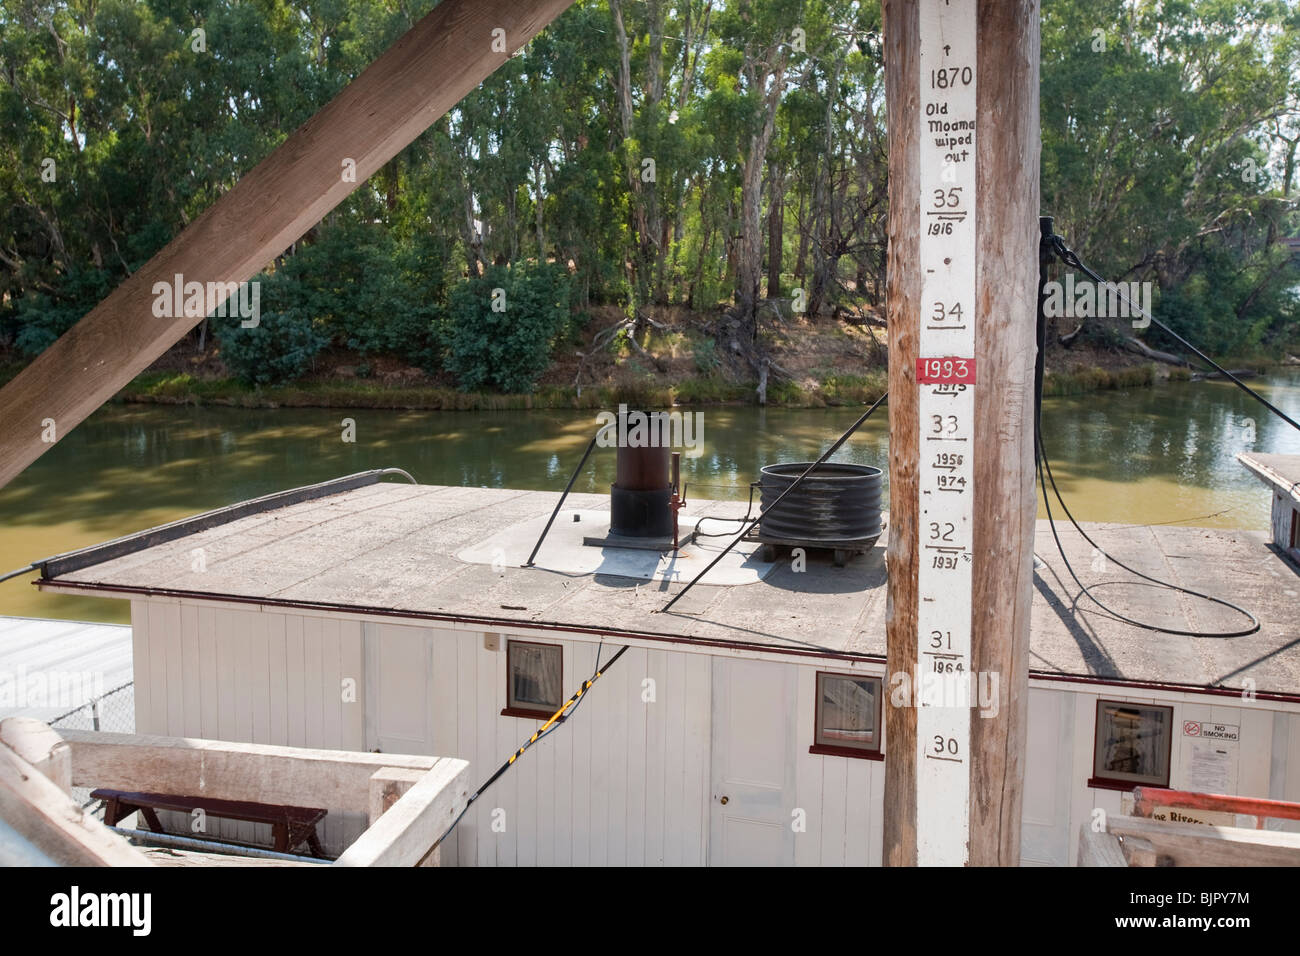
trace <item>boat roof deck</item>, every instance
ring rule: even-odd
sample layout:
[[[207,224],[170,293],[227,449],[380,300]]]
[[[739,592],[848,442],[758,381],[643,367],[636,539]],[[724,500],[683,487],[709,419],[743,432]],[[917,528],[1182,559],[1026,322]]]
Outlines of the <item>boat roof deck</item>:
[[[119,688],[133,680],[131,628],[127,626],[75,621],[0,617],[0,717],[23,716],[51,722],[88,703],[96,697]],[[35,677],[45,681],[44,686],[33,686],[29,680]]]
[[[1270,485],[1277,491],[1289,496],[1296,501],[1300,501],[1300,455],[1255,453],[1242,453],[1237,456],[1239,461],[1262,481]]]
[[[497,566],[461,561],[456,554],[481,544],[512,525],[549,514],[559,496],[546,492],[380,483],[266,511],[38,582],[41,587],[136,595],[160,594],[481,623],[484,629],[548,628],[711,644],[720,643],[823,656],[884,657],[886,596],[883,541],[841,569],[813,551],[802,574],[783,561],[757,584],[696,586],[670,613],[655,613],[683,584],[650,582],[603,573],[564,573],[560,568],[522,568],[514,560]],[[1233,639],[1184,637],[1137,629],[1107,617],[1078,593],[1055,549],[1047,523],[1039,522],[1035,549],[1048,565],[1034,575],[1031,672],[1138,682],[1239,687],[1250,676],[1259,692],[1300,694],[1300,626],[1296,619],[1300,572],[1267,546],[1264,533],[1171,527],[1086,525],[1103,549],[1148,575],[1230,599],[1254,612],[1263,624],[1258,633]],[[1111,583],[1095,592],[1122,614],[1184,631],[1241,628],[1244,618],[1224,608],[1150,585]],[[1085,584],[1134,580],[1114,565],[1094,570],[1092,547],[1071,529],[1060,532],[1071,562]],[[692,502],[691,512],[738,516],[745,511],[741,503]],[[565,509],[608,509],[606,495],[571,495]],[[202,548],[206,569],[194,570],[195,548]],[[550,540],[538,560],[546,564]]]

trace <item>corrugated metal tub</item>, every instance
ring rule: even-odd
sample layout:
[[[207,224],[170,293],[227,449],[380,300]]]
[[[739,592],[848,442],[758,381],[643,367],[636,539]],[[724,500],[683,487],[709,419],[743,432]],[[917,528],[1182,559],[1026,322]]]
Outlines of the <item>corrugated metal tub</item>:
[[[844,463],[825,463],[819,466],[771,511],[771,504],[813,463],[809,462],[782,462],[762,467],[760,481],[760,517],[756,538],[765,544],[764,558],[774,560],[777,546],[831,549],[836,565],[843,565],[853,554],[870,550],[882,532],[881,507],[883,476],[881,469],[870,466]]]

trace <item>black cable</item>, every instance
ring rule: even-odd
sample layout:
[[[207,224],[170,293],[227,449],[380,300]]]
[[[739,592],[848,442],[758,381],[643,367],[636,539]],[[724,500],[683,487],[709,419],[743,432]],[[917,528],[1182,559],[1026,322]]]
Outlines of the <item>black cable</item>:
[[[570,697],[553,716],[502,764],[468,799],[465,806],[434,844],[435,847],[441,844],[456,827],[472,805],[502,776],[510,769],[526,750],[553,732],[576,712],[586,694],[598,678],[608,671],[630,647],[624,645],[601,670],[600,657],[603,642],[602,638],[597,655],[596,666],[592,675],[575,694]]]
[[[1038,472],[1049,523],[1059,553],[1069,574],[1084,595],[1114,619],[1138,628],[1171,635],[1213,638],[1239,637],[1255,633],[1261,628],[1259,620],[1253,613],[1232,602],[1152,577],[1123,563],[1101,548],[1078,523],[1066,505],[1055,482],[1041,439],[1038,443]],[[1089,586],[1084,586],[1066,555],[1057,531],[1047,490],[1049,485],[1070,522],[1085,540],[1105,558],[1134,575],[1154,585],[1208,601],[1233,610],[1251,621],[1252,626],[1241,630],[1217,632],[1182,630],[1155,625],[1128,617],[1112,609],[1091,593],[1092,588],[1124,582],[1105,582]]]
[[[1112,618],[1126,624],[1146,630],[1180,636],[1225,638],[1243,636],[1257,632],[1261,623],[1251,612],[1229,601],[1155,578],[1128,566],[1105,551],[1083,530],[1066,505],[1052,474],[1042,431],[1042,386],[1045,364],[1045,286],[1052,255],[1058,255],[1071,268],[1076,263],[1096,281],[1104,281],[1080,262],[1077,256],[1065,247],[1062,238],[1054,234],[1052,217],[1040,217],[1040,276],[1036,336],[1038,344],[1035,371],[1035,454],[1039,481],[1050,528],[1059,553],[1069,574],[1084,595]],[[1130,618],[1115,611],[1092,594],[1092,588],[1123,582],[1105,582],[1087,587],[1080,580],[1066,554],[1057,530],[1048,492],[1049,485],[1064,513],[1074,527],[1097,552],[1123,569],[1156,586],[1206,600],[1237,612],[1250,620],[1253,626],[1248,629],[1228,632],[1200,632],[1167,628]]]
[[[601,432],[597,431],[589,441],[577,466],[571,475],[552,513],[540,535],[527,561],[522,567],[529,568],[534,566],[534,560],[562,507],[593,449],[594,449],[600,436]]]
[[[1133,310],[1172,338],[1269,410],[1294,428],[1300,431],[1300,424],[1247,385],[1161,321],[1132,302],[1115,283],[1116,294]],[[1084,272],[1095,282],[1108,287],[1112,285],[1084,263],[1077,254],[1066,246],[1062,237],[1053,235],[1052,249],[1068,267]]]
[[[710,515],[702,515],[695,524],[694,534],[695,538],[706,537],[726,537],[735,532],[706,533],[700,530],[702,523],[707,520],[712,520],[722,522],[745,523],[750,519],[753,507],[755,489],[759,486],[759,482],[750,482],[749,499],[745,515],[740,518],[727,518]]]

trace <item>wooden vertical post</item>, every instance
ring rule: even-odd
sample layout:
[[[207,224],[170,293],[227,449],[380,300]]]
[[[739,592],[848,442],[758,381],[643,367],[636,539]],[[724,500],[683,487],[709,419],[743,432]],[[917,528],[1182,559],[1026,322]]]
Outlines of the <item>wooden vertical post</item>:
[[[918,772],[918,681],[934,663],[921,652],[918,571],[936,553],[922,544],[931,534],[929,515],[923,515],[922,454],[934,454],[926,447],[917,360],[937,356],[921,354],[922,323],[934,322],[933,281],[923,297],[922,236],[933,220],[927,190],[934,172],[921,170],[922,152],[934,155],[935,134],[924,112],[935,99],[928,63],[922,84],[922,15],[951,17],[972,5],[975,28],[973,182],[974,281],[952,293],[971,299],[962,321],[974,323],[972,388],[973,406],[968,436],[971,513],[960,560],[969,571],[970,625],[953,639],[966,642],[972,693],[968,739],[962,739],[965,844],[944,857],[973,865],[1019,865],[1025,739],[1033,535],[1035,519],[1033,452],[1033,384],[1039,200],[1039,0],[884,0],[886,87],[890,136],[888,289],[890,418],[890,504],[884,861],[888,866],[918,863],[918,808],[945,797]],[[931,34],[929,57],[946,48]]]

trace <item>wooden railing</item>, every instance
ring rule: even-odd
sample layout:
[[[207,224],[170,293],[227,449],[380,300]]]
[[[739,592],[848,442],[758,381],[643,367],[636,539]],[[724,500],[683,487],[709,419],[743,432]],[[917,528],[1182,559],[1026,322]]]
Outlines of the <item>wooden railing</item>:
[[[1256,829],[1263,829],[1265,820],[1270,818],[1279,819],[1300,820],[1300,803],[1240,796],[1201,793],[1149,787],[1138,787],[1133,790],[1134,802],[1134,815],[1149,818],[1156,807],[1165,807],[1183,809],[1226,812],[1256,817]]]

